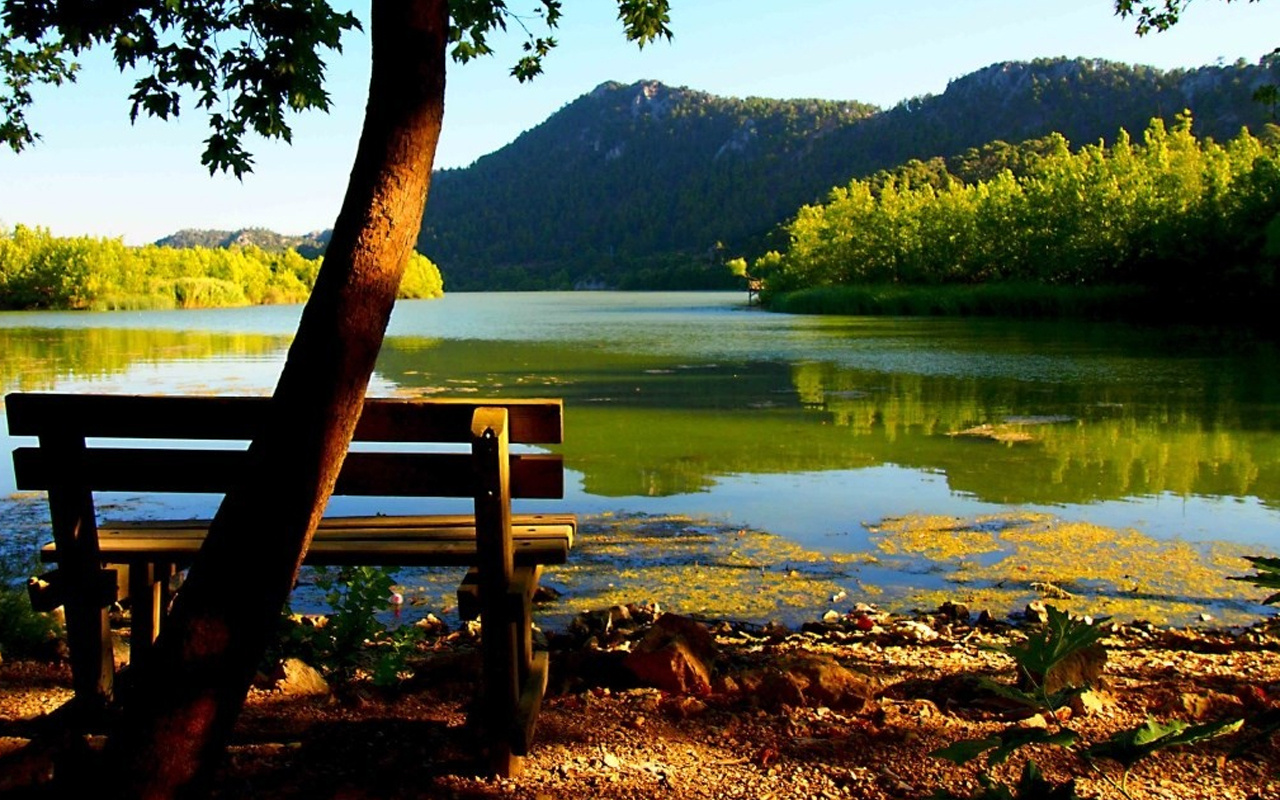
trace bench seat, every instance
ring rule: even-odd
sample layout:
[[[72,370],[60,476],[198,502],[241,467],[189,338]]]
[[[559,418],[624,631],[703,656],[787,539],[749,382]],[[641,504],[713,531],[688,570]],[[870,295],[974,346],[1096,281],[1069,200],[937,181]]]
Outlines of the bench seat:
[[[438,516],[392,516],[323,518],[303,563],[310,565],[375,564],[379,566],[471,566],[477,563],[475,519],[468,515],[442,515]],[[171,563],[182,566],[189,564],[202,543],[211,520],[104,521],[98,527],[100,561],[105,564]],[[576,530],[575,516],[534,514],[512,516],[513,555],[516,567],[566,563]],[[55,543],[50,542],[41,548],[41,560],[50,564],[59,560]]]

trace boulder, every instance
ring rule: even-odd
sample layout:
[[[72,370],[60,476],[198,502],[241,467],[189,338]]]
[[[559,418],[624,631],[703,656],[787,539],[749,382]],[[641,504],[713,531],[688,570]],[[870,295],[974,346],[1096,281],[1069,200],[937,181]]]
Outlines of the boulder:
[[[704,696],[710,693],[712,668],[717,649],[713,637],[703,625],[691,619],[668,613],[658,618],[643,638],[625,658],[624,664],[642,684],[653,686],[675,694]]]
[[[810,655],[801,655],[780,660],[776,665],[761,670],[744,673],[735,680],[744,694],[752,695],[759,705],[768,708],[811,706],[816,707],[824,706],[859,713],[874,707],[878,686],[870,677],[851,671],[829,657]]]
[[[1105,685],[1102,675],[1107,659],[1106,649],[1102,645],[1095,643],[1069,655],[1050,669],[1047,675],[1020,675],[1019,688],[1030,691],[1033,682],[1042,683],[1047,693],[1051,694],[1068,687],[1080,687],[1101,688]]]

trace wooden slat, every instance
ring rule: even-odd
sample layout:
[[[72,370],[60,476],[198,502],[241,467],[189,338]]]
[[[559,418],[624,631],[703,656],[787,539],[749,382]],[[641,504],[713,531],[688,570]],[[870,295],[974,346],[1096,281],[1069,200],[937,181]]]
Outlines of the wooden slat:
[[[415,536],[438,540],[466,540],[475,538],[475,524],[472,515],[415,515],[393,516],[328,517],[322,519],[316,535],[319,539],[334,541],[346,539],[370,539]],[[111,539],[145,536],[203,538],[212,522],[208,519],[186,519],[182,520],[104,521],[98,528],[100,542],[109,549]],[[566,538],[572,546],[578,523],[573,514],[516,514],[512,516],[512,535],[517,539]]]
[[[11,435],[36,436],[52,432],[107,438],[252,440],[261,432],[270,400],[264,397],[185,397],[36,393],[12,393],[4,399]],[[468,442],[471,418],[477,407],[506,407],[511,417],[511,442],[530,444],[557,444],[563,442],[562,401],[558,399],[407,399],[369,398],[354,436],[356,441],[383,442]]]
[[[225,493],[245,470],[247,451],[144,448],[88,448],[83,455],[84,479],[92,491]],[[379,453],[359,452],[348,455],[334,491],[337,495],[388,496],[472,497],[475,489],[469,453]],[[564,496],[562,457],[549,454],[511,455],[511,497],[530,499],[557,499]],[[55,481],[63,462],[46,448],[22,447],[13,452],[16,486],[24,491],[46,489]]]
[[[484,407],[504,408],[508,412],[510,442],[525,444],[558,444],[563,442],[563,402],[559,399],[452,399],[434,398],[430,400],[367,400],[356,433],[356,440],[374,442],[425,441],[448,442],[468,442],[470,427],[476,409]]]
[[[438,540],[425,537],[382,537],[359,540],[350,538],[328,539],[318,534],[308,551],[305,563],[313,565],[330,565],[359,563],[392,566],[469,566],[475,564],[477,557],[475,540],[451,539]],[[190,562],[202,544],[203,536],[130,536],[118,535],[101,541],[101,557],[104,563],[170,562],[186,564]],[[570,547],[570,533],[567,527],[561,537],[543,534],[535,537],[516,537],[514,543],[515,564],[522,566],[565,563]],[[41,560],[54,563],[58,557],[52,544],[41,549]]]

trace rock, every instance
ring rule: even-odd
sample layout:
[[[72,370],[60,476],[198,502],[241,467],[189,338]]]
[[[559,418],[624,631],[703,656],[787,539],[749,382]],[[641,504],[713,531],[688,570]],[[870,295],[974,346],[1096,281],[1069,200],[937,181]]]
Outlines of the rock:
[[[112,651],[112,655],[114,666],[118,670],[130,661],[130,645],[127,639],[117,631],[112,631],[111,637]]]
[[[1115,698],[1107,692],[1088,690],[1074,697],[1069,701],[1069,706],[1074,715],[1087,716],[1092,716],[1103,712],[1115,704]]]
[[[1224,717],[1241,714],[1242,708],[1242,701],[1234,696],[1214,691],[1182,692],[1168,704],[1168,711],[1183,714],[1194,720],[1201,721],[1217,717]]]
[[[1039,600],[1035,600],[1028,603],[1024,611],[1024,618],[1029,621],[1036,622],[1043,624],[1048,622],[1048,614],[1044,602]]]
[[[944,618],[953,622],[968,623],[970,619],[970,610],[967,604],[954,602],[950,601],[946,601],[939,606],[937,613]]]
[[[667,613],[659,618],[622,663],[643,683],[677,694],[708,695],[711,691],[711,665],[716,653],[716,645],[708,630],[694,620]]]
[[[892,631],[910,640],[918,642],[927,642],[938,638],[939,634],[931,626],[916,620],[903,620],[894,625]]]
[[[314,668],[297,658],[288,658],[281,664],[281,676],[275,684],[275,689],[286,696],[293,697],[301,697],[322,696],[330,694],[330,688],[323,676]]]
[[[669,715],[678,719],[684,719],[701,714],[706,711],[707,705],[697,698],[683,696],[671,698],[661,705],[662,710]]]
[[[1106,650],[1102,645],[1095,643],[1088,647],[1074,652],[1056,664],[1046,676],[1019,674],[1019,687],[1025,691],[1033,688],[1033,682],[1043,684],[1045,691],[1051,694],[1068,687],[1080,687],[1101,688],[1104,682],[1102,676],[1107,659]]]
[[[833,623],[838,621],[841,619],[841,615],[836,610],[827,610],[822,617],[822,621],[828,623]]]
[[[435,636],[448,633],[448,626],[431,612],[422,618],[413,623],[416,628],[420,629],[429,636]]]
[[[803,655],[780,659],[776,666],[739,675],[738,682],[744,692],[751,694],[758,703],[768,708],[811,706],[823,706],[859,713],[873,706],[878,687],[873,679],[847,669],[827,656]]]
[[[532,598],[532,602],[536,604],[548,603],[560,599],[563,593],[552,587],[543,585],[539,585],[536,589]]]

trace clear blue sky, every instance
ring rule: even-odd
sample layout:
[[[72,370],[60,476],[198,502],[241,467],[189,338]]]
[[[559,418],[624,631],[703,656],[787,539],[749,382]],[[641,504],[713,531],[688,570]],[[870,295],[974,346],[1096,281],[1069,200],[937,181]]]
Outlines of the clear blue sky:
[[[601,82],[652,79],[726,96],[805,97],[857,100],[888,107],[913,96],[942,93],[948,81],[995,62],[1059,56],[1096,57],[1168,68],[1257,59],[1280,44],[1280,2],[1247,3],[1197,0],[1174,31],[1138,38],[1131,21],[1115,18],[1109,0],[673,0],[672,25],[676,38],[638,50],[624,40],[610,0],[569,0],[545,74],[531,84],[520,85],[506,73],[519,54],[517,39],[499,43],[496,57],[450,68],[444,133],[437,156],[436,167],[463,166],[500,147]],[[333,112],[296,118],[294,146],[253,141],[257,169],[241,183],[227,176],[209,177],[198,161],[206,133],[203,115],[193,112],[177,121],[128,120],[129,81],[98,54],[87,58],[77,84],[42,92],[30,117],[44,140],[20,155],[0,151],[0,225],[41,225],[60,235],[122,236],[129,243],[145,243],[184,227],[233,229],[258,225],[293,234],[329,227],[337,213],[360,126],[368,68],[368,39],[359,31],[346,39],[345,52],[329,59]],[[533,6],[532,0],[511,0],[511,7]]]

